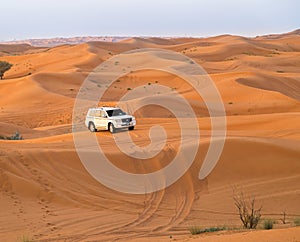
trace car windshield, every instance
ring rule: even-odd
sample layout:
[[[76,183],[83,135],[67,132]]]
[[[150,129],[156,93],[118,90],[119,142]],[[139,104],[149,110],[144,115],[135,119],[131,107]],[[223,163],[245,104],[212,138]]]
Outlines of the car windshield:
[[[127,114],[120,109],[114,109],[112,110],[108,110],[106,111],[109,117],[116,116],[120,116],[125,115]]]

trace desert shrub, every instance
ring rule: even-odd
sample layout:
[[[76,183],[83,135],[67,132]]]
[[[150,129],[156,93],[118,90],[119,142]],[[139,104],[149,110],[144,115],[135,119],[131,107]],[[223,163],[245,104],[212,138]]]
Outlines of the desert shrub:
[[[17,130],[15,133],[15,134],[10,137],[11,140],[23,140],[23,138]]]
[[[128,91],[133,89],[129,87],[127,89]]]
[[[1,135],[0,136],[0,140],[6,140],[7,138],[7,136]]]
[[[242,54],[248,55],[250,56],[254,56],[256,55],[252,52],[243,52]]]
[[[200,227],[196,226],[192,226],[188,228],[190,229],[189,230],[192,235],[195,235],[200,233],[201,229]]]
[[[273,229],[274,222],[275,221],[271,219],[267,219],[264,221],[263,228],[267,230]]]
[[[296,217],[294,220],[294,224],[297,226],[300,226],[300,217]]]
[[[234,198],[235,205],[238,209],[239,215],[242,222],[244,228],[249,229],[255,229],[257,226],[260,220],[261,216],[261,211],[262,207],[256,208],[255,207],[255,203],[256,201],[254,197],[247,199],[246,199],[244,195],[241,191],[238,195],[234,195],[233,200]]]
[[[11,136],[0,135],[0,139],[5,140],[23,140],[23,138],[17,130],[15,133],[16,134],[14,134]]]
[[[284,210],[282,213],[283,217],[279,220],[281,220],[283,224],[286,224],[286,213]]]
[[[5,72],[9,70],[12,66],[13,65],[5,61],[0,61],[0,79],[3,79],[3,76]]]
[[[215,232],[219,231],[226,230],[226,227],[213,227],[202,229],[198,226],[193,226],[189,228],[190,233],[193,235],[204,233],[211,232]]]
[[[27,236],[23,235],[21,238],[17,239],[17,242],[33,242],[34,240]]]

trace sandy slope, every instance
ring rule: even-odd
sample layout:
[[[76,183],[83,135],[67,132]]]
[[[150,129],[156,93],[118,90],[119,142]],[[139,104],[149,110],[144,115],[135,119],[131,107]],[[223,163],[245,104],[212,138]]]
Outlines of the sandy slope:
[[[150,241],[170,241],[170,234],[175,240],[193,241],[300,241],[300,230],[293,227],[293,219],[300,214],[300,115],[300,82],[299,63],[300,37],[292,33],[281,37],[250,39],[228,35],[202,39],[183,39],[136,38],[118,43],[96,42],[72,46],[63,46],[24,55],[8,55],[1,58],[14,64],[13,68],[5,74],[5,79],[0,82],[0,135],[10,136],[18,129],[26,140],[20,141],[0,140],[0,237],[2,241],[15,241],[25,235],[40,241],[110,241],[117,240]],[[146,92],[156,83],[170,87],[170,93],[156,93],[158,99],[175,91],[179,93],[191,104],[197,115],[202,136],[199,151],[193,164],[181,179],[166,189],[151,194],[139,195],[129,195],[113,191],[94,180],[84,168],[75,151],[71,129],[73,103],[81,84],[91,70],[111,56],[135,48],[165,48],[185,54],[205,68],[219,89],[227,113],[228,133],[223,153],[215,169],[205,180],[198,180],[198,174],[210,142],[211,125],[206,106],[201,97],[181,78],[160,71],[148,70],[131,73],[121,78],[110,87],[105,98],[106,103],[116,103],[131,87],[144,86]],[[112,163],[123,170],[134,173],[144,173],[156,171],[169,164],[178,151],[180,136],[177,120],[165,110],[156,106],[149,106],[136,112],[138,123],[136,130],[130,133],[134,142],[143,147],[150,143],[149,130],[154,123],[164,126],[168,136],[168,143],[158,155],[146,162],[124,156],[116,146],[112,135],[107,132],[99,132],[95,135]],[[188,228],[195,225],[203,227],[220,226],[239,227],[240,223],[232,198],[234,185],[248,194],[255,196],[258,204],[263,206],[263,217],[276,219],[275,230],[267,231],[228,231],[190,237]],[[146,97],[136,97],[129,105],[138,105]],[[283,225],[280,221],[284,210],[287,214],[287,224]]]

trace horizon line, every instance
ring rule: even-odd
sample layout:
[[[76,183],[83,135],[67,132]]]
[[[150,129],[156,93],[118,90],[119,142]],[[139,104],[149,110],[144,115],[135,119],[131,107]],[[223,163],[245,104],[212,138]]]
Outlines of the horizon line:
[[[226,35],[243,37],[252,38],[263,36],[274,35],[286,34],[294,32],[298,30],[300,30],[300,28],[285,32],[277,32],[252,35],[251,34],[247,35],[239,34],[225,33],[206,35],[185,35],[187,34],[179,35],[130,35],[132,34],[126,35],[79,35],[67,36],[69,35],[61,36],[37,37],[18,39],[4,40],[0,40],[0,43],[16,42],[20,41],[41,40],[61,39],[76,38],[89,38],[87,37],[96,38],[166,38],[164,39],[171,38],[205,38],[222,36],[226,36]]]

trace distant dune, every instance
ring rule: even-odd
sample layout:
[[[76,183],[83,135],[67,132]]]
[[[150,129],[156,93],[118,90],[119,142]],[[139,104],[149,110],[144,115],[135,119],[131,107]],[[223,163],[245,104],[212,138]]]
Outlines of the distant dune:
[[[22,40],[4,41],[0,41],[0,45],[3,44],[15,45],[22,44],[26,44],[38,47],[52,47],[60,45],[70,44],[74,45],[75,44],[80,44],[84,43],[97,41],[106,42],[117,42],[122,41],[129,42],[134,40],[143,39],[148,42],[153,42],[160,45],[172,45],[189,42],[194,40],[194,38],[182,37],[143,37],[135,38],[131,39],[131,37],[111,36],[80,36],[76,37],[61,37],[51,38],[29,39]],[[300,35],[300,28],[291,32],[282,34],[273,34],[258,36],[255,37],[255,39],[275,39],[279,38],[288,37],[292,35]]]
[[[204,241],[265,242],[269,241],[292,242],[300,241],[300,227],[295,227],[294,219],[300,216],[300,36],[298,30],[287,34],[263,36],[255,38],[227,35],[205,38],[94,38],[86,37],[45,40],[33,40],[29,43],[36,46],[59,46],[42,48],[24,44],[10,45],[0,43],[0,60],[12,63],[12,68],[4,74],[4,78],[0,83],[0,136],[10,136],[18,130],[25,140],[16,141],[0,139],[0,241],[17,241],[24,236],[40,241]],[[155,97],[162,101],[168,95],[177,92],[189,102],[196,114],[201,132],[200,147],[193,164],[183,176],[168,188],[150,194],[132,195],[114,191],[97,182],[84,168],[75,150],[72,132],[72,114],[75,98],[84,80],[95,67],[117,54],[140,48],[160,48],[174,51],[188,56],[205,69],[219,90],[226,111],[227,135],[224,150],[216,167],[208,177],[200,181],[197,176],[211,141],[211,120],[206,105],[202,99],[185,80],[169,73],[156,70],[142,70],[130,73],[121,77],[111,85],[100,102],[114,104],[124,95],[140,85],[146,94],[155,84],[167,86],[169,91],[165,93],[155,93]],[[169,141],[158,155],[148,160],[141,160],[124,155],[116,145],[114,138],[109,132],[96,132],[95,137],[113,164],[122,170],[133,173],[153,172],[167,166],[180,148],[180,129],[177,121],[171,113],[152,104],[136,111],[137,123],[136,130],[130,132],[131,139],[142,148],[150,143],[149,130],[154,124],[164,126]],[[265,231],[261,222],[257,231],[242,231],[237,211],[232,198],[232,186],[240,187],[247,195],[256,197],[257,204],[262,206],[262,219],[275,219],[274,230]],[[224,226],[236,229],[192,236],[189,231],[190,226],[205,228]],[[145,94],[124,103],[124,107],[135,107],[146,99]],[[284,211],[287,215],[286,224],[282,222]],[[131,66],[132,60],[127,58],[126,63]],[[145,61],[136,55],[136,60]],[[188,145],[194,142],[191,136]],[[87,131],[84,135],[94,135]]]
[[[88,42],[93,41],[115,42],[116,42],[129,38],[127,37],[98,37],[90,36],[84,37],[86,36],[82,37],[71,37],[67,38],[61,37],[45,39],[32,39],[20,40],[12,41],[0,42],[0,44],[28,44],[33,46],[42,47],[50,47],[67,44],[79,44]]]

